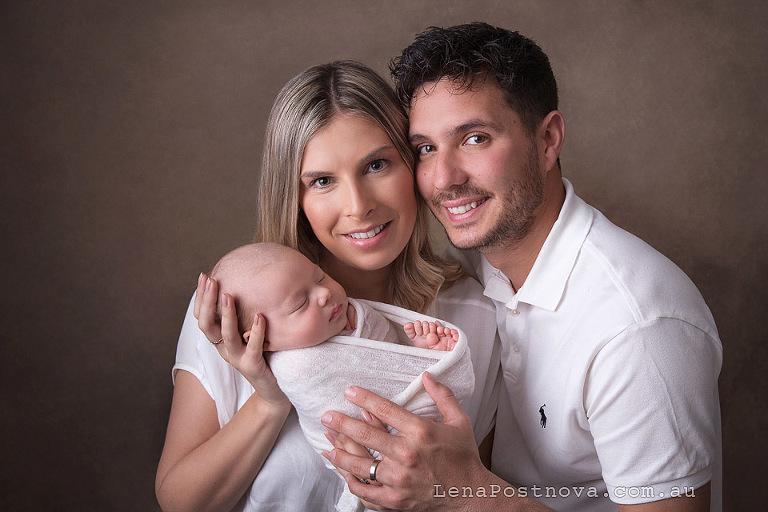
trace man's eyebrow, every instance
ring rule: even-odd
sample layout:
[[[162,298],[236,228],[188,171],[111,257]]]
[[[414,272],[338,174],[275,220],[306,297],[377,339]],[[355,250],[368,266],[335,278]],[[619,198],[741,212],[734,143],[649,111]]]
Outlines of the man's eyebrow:
[[[453,138],[460,135],[463,135],[467,132],[478,129],[487,129],[499,131],[503,127],[498,123],[482,119],[471,119],[450,129],[446,133],[449,137]],[[431,140],[426,136],[418,133],[414,133],[409,136],[409,141],[411,144],[415,144]]]
[[[414,145],[421,142],[427,141],[429,139],[425,136],[420,134],[411,134],[413,135],[409,135],[409,139],[408,139],[410,144]]]

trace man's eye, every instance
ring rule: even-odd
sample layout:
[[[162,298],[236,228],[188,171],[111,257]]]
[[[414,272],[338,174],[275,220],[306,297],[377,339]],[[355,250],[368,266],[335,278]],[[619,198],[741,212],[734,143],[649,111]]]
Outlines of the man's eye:
[[[488,138],[487,136],[481,135],[473,135],[469,137],[468,136],[467,143],[470,144],[481,144],[485,142],[487,142]]]
[[[426,154],[434,151],[434,146],[430,145],[422,145],[417,148],[417,151],[419,155],[426,155]]]

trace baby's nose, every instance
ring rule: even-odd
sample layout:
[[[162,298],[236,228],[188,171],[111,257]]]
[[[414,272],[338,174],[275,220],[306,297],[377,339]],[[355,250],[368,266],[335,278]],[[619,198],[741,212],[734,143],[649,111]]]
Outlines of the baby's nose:
[[[318,302],[321,307],[326,305],[328,301],[331,297],[332,295],[329,289],[322,287],[318,295]]]

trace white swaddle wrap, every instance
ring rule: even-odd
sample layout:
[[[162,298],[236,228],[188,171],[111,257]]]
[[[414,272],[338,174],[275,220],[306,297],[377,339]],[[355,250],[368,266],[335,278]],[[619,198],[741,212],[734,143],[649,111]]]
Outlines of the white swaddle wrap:
[[[441,421],[441,416],[435,404],[423,387],[420,374],[428,370],[437,380],[451,389],[459,401],[471,396],[474,386],[474,373],[465,334],[459,330],[459,339],[452,351],[438,351],[411,346],[402,328],[405,323],[425,320],[434,322],[438,319],[384,303],[349,299],[358,312],[358,325],[354,335],[359,332],[363,322],[358,302],[379,312],[395,325],[402,345],[352,336],[336,336],[323,343],[312,347],[268,353],[268,361],[280,387],[296,409],[301,427],[310,444],[318,451],[324,450],[331,451],[333,447],[324,436],[326,429],[319,421],[323,413],[330,410],[342,412],[353,418],[360,418],[361,409],[344,399],[344,389],[350,385],[360,386],[386,398],[420,416]],[[346,489],[336,507],[341,512],[357,511],[363,508],[359,500]],[[445,326],[457,329],[454,325],[440,320]]]

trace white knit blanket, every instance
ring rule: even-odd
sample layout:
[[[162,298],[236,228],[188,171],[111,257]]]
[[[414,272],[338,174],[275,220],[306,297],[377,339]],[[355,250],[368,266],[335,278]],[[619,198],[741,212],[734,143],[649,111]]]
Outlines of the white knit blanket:
[[[353,418],[360,418],[361,409],[344,399],[344,389],[350,385],[360,386],[386,398],[420,416],[439,421],[443,418],[421,383],[421,374],[428,370],[436,380],[449,387],[460,401],[470,396],[474,387],[474,375],[465,333],[459,330],[459,340],[452,351],[437,351],[411,346],[410,341],[402,330],[402,325],[411,321],[436,321],[437,319],[388,304],[360,300],[382,313],[386,318],[397,325],[403,345],[347,336],[337,336],[313,347],[268,353],[268,361],[280,387],[296,409],[301,427],[310,444],[318,451],[334,449],[324,436],[326,429],[319,420],[323,413],[330,410],[342,412]],[[344,512],[360,510],[362,506],[357,498],[346,490],[337,505],[337,510]],[[440,320],[446,327],[457,328],[451,324]]]

